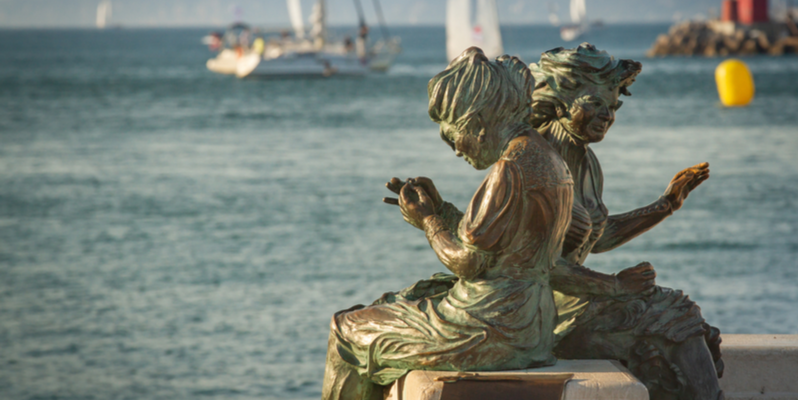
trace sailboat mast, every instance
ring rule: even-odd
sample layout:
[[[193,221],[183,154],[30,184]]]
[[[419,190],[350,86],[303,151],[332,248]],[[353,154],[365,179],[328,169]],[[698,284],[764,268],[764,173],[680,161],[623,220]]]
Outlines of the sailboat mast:
[[[380,0],[373,0],[373,2],[379,22],[382,34],[385,41],[389,41],[390,37],[388,29],[383,15],[382,10],[380,3]]]
[[[360,0],[354,0],[354,2],[356,9],[359,21],[359,27],[362,27],[366,25],[364,14],[362,6],[360,2]]]
[[[309,35],[314,40],[314,44],[317,49],[321,49],[324,45],[326,40],[326,28],[325,21],[326,17],[325,4],[325,0],[318,0],[318,2],[313,6],[310,18],[310,22],[312,25]]]

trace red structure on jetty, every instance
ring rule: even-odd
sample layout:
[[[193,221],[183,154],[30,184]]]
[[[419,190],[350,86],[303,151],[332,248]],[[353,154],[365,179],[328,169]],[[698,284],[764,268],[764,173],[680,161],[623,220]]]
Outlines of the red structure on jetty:
[[[769,22],[768,9],[768,0],[723,0],[721,6],[721,11],[720,20],[726,22],[736,22],[748,25],[755,23]]]

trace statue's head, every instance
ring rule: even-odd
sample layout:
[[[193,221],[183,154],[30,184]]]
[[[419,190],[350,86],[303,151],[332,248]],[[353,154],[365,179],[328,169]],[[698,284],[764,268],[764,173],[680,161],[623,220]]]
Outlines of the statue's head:
[[[532,127],[539,128],[552,121],[560,121],[573,139],[582,144],[597,142],[602,140],[615,119],[615,112],[623,104],[618,98],[620,94],[630,96],[627,87],[631,85],[641,70],[641,63],[630,60],[617,60],[604,51],[599,51],[592,44],[584,43],[575,49],[557,48],[543,53],[540,62],[531,64],[530,68],[537,83],[532,98],[533,112],[530,119]]]
[[[503,56],[494,61],[490,61],[479,48],[471,47],[451,62],[446,69],[430,80],[428,85],[429,107],[429,115],[433,121],[440,124],[440,136],[456,153],[477,169],[487,169],[499,159],[512,128],[526,125],[532,111],[531,98],[534,82],[529,69],[517,57]]]

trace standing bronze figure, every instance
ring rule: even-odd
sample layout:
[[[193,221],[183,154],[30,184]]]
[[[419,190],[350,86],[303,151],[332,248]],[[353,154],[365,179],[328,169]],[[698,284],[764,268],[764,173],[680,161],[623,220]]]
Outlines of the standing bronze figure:
[[[399,292],[388,293],[368,307],[358,306],[336,313],[332,319],[322,399],[379,399],[383,388],[412,369],[477,371],[514,369],[550,365],[559,358],[610,358],[622,360],[649,387],[653,399],[675,398],[713,400],[722,397],[717,381],[717,371],[708,347],[718,357],[718,332],[704,323],[697,306],[680,292],[655,286],[655,271],[647,262],[611,275],[598,273],[581,266],[589,252],[611,250],[663,220],[659,213],[675,211],[689,192],[708,176],[707,164],[680,173],[656,205],[611,218],[602,203],[602,176],[597,160],[586,145],[600,140],[611,124],[619,93],[625,94],[642,65],[628,60],[618,61],[586,44],[575,50],[557,49],[544,54],[540,63],[528,69],[518,58],[505,56],[490,62],[477,47],[469,49],[429,82],[429,114],[440,126],[441,139],[476,169],[491,169],[463,214],[452,204],[443,201],[431,180],[423,177],[402,181],[394,177],[386,186],[400,196],[384,201],[399,205],[404,220],[424,231],[433,251],[454,275],[438,274]]]

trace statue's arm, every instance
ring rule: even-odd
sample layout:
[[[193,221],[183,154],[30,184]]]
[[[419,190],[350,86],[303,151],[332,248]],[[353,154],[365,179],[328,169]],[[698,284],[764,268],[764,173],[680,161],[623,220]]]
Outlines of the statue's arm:
[[[611,250],[624,244],[652,228],[672,214],[672,208],[669,201],[663,195],[655,202],[647,206],[623,214],[613,215],[609,217],[605,230],[592,249],[592,253],[599,253]]]
[[[709,178],[709,163],[700,163],[679,172],[673,177],[663,195],[653,203],[649,205],[624,214],[610,216],[603,234],[592,249],[592,253],[600,253],[614,249],[649,230],[681,208],[684,201],[693,190]],[[593,177],[598,175],[600,179],[594,179],[595,189],[602,197],[602,172],[595,156],[590,150],[589,165]]]
[[[672,208],[668,200],[663,195],[655,202],[647,206],[622,214],[609,216],[606,227],[602,235],[592,248],[591,253],[599,253],[611,250],[620,246],[649,230],[672,214]],[[595,192],[602,199],[604,180],[602,169],[596,156],[590,148],[586,157],[588,171],[591,176]]]
[[[597,272],[577,264],[573,264],[561,258],[550,271],[550,284],[553,289],[569,295],[582,295],[586,294],[611,296],[616,294],[616,280],[614,276]]]
[[[443,202],[439,209],[437,210],[436,214],[440,216],[443,220],[446,225],[451,232],[456,232],[458,228],[460,222],[464,215],[464,213],[458,210],[456,206],[451,203],[447,202]]]
[[[571,263],[561,257],[550,271],[550,284],[553,289],[568,295],[593,295],[613,297],[635,294],[654,287],[656,274],[653,266],[646,262],[624,270],[617,274],[610,275],[597,272],[583,266]]]
[[[440,212],[423,218],[422,227],[431,246],[440,260],[447,268],[460,277],[471,279],[495,265],[497,252],[502,251],[504,236],[516,234],[519,217],[515,214],[520,208],[523,196],[522,182],[519,167],[512,162],[501,160],[495,164],[474,195],[467,209],[466,213],[462,213],[448,203],[443,203]]]
[[[492,265],[494,261],[493,253],[481,250],[464,242],[455,231],[450,228],[447,221],[440,215],[430,215],[423,220],[423,228],[430,244],[439,259],[448,269],[461,278],[472,279]]]

